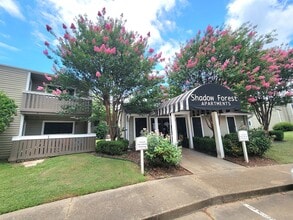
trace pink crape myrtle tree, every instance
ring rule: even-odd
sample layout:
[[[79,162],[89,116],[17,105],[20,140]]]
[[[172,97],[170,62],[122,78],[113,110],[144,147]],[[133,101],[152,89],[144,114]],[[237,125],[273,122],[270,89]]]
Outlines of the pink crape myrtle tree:
[[[69,87],[77,88],[85,93],[89,92],[104,105],[106,113],[106,120],[111,138],[114,139],[119,135],[117,131],[118,127],[118,118],[123,106],[124,102],[138,93],[144,98],[151,98],[147,96],[155,91],[160,91],[160,86],[163,79],[152,69],[163,59],[161,53],[155,53],[154,49],[149,47],[147,42],[151,34],[147,32],[145,37],[136,32],[128,31],[125,26],[126,22],[122,15],[118,18],[114,19],[110,17],[106,17],[106,9],[104,8],[97,13],[97,19],[95,22],[88,19],[86,15],[76,17],[75,22],[68,26],[64,23],[62,26],[64,32],[63,36],[58,36],[50,25],[46,25],[46,29],[53,37],[52,42],[57,42],[57,44],[50,44],[47,40],[45,43],[46,48],[42,53],[54,62],[55,77],[50,80],[51,83],[60,85],[64,88]],[[62,95],[66,90],[56,89],[52,92],[57,95]],[[153,92],[149,93],[150,89]]]
[[[186,43],[169,63],[166,67],[166,71],[169,81],[171,96],[177,95],[198,85],[208,83],[215,83],[223,85],[230,89],[240,98],[243,110],[248,110],[254,113],[265,131],[268,131],[271,118],[272,110],[275,106],[285,104],[292,101],[292,90],[293,52],[292,48],[283,46],[268,48],[269,44],[275,40],[276,35],[274,31],[265,35],[258,35],[256,28],[249,23],[246,23],[236,30],[232,30],[228,27],[214,27],[208,26],[202,35],[201,31],[193,38]]]

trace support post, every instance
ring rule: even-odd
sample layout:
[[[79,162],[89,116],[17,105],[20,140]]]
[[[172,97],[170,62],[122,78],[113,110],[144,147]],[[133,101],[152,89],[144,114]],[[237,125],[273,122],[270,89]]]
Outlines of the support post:
[[[242,141],[242,145],[244,156],[245,162],[248,163],[249,163],[248,155],[246,146],[246,142],[244,141]]]
[[[154,118],[155,128],[155,132],[158,136],[159,134],[159,130],[158,121],[158,117],[156,117]]]
[[[173,144],[177,146],[178,141],[177,128],[176,122],[176,118],[174,113],[171,113],[171,118],[172,134],[172,140],[171,138],[172,144]]]
[[[192,127],[191,118],[189,114],[187,117],[187,126],[189,137],[189,147],[190,149],[194,149],[193,140]]]
[[[217,157],[220,158],[224,158],[224,152],[222,140],[220,128],[218,116],[217,112],[213,112],[211,113],[212,117],[213,125],[215,137],[216,146],[217,150]]]

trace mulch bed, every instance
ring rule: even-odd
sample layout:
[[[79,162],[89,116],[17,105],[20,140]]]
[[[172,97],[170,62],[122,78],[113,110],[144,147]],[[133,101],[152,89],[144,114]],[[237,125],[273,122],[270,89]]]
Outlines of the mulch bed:
[[[166,178],[171,177],[187,175],[193,174],[192,173],[179,165],[175,167],[152,167],[148,166],[146,161],[145,166],[145,174],[149,180]],[[268,158],[262,157],[249,157],[249,163],[246,163],[243,157],[231,157],[227,156],[226,155],[225,160],[241,165],[247,167],[252,167],[267,166],[279,164],[277,162]],[[119,156],[113,156],[102,154],[95,154],[98,156],[119,159],[131,161],[139,165],[140,165],[140,152],[138,151],[128,151],[127,153]]]
[[[179,165],[175,167],[151,167],[146,164],[148,163],[145,163],[145,174],[149,180],[166,178],[171,177],[186,175],[188,175],[192,174],[192,173]],[[113,156],[102,154],[96,154],[99,156],[110,158],[121,159],[131,161],[139,165],[140,165],[140,152],[138,151],[128,151],[127,153],[122,155],[118,156],[117,155]]]

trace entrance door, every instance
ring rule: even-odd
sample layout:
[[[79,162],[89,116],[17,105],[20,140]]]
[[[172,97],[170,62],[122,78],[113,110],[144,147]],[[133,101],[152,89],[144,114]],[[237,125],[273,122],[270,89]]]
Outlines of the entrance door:
[[[147,119],[145,118],[135,118],[135,128],[136,134],[135,134],[136,136],[134,137],[139,137],[141,135],[141,131],[145,128],[146,130],[147,126]]]
[[[229,130],[229,133],[235,133],[236,131],[236,129],[234,117],[227,117],[227,121]]]
[[[194,137],[203,137],[202,131],[202,127],[201,120],[199,117],[194,117],[192,118],[194,133]]]
[[[186,125],[186,121],[184,117],[179,117],[181,118],[176,118],[177,128],[177,132],[178,138],[180,141],[182,145],[182,147],[188,147],[186,148],[190,147],[187,145],[189,145],[187,135]]]

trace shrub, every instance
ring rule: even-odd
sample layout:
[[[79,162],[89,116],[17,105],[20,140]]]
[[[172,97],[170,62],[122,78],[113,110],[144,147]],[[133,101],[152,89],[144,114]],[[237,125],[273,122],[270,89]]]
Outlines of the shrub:
[[[116,141],[108,141],[100,140],[102,141],[98,141],[96,145],[96,150],[97,152],[106,154],[111,155],[121,155],[127,150],[128,144],[126,148],[126,142],[120,140]]]
[[[199,150],[198,151],[207,153],[211,154],[215,154],[216,152],[216,144],[214,138],[205,136],[207,137],[195,137],[193,138],[194,146],[195,150]]]
[[[282,122],[278,123],[273,126],[273,130],[281,130],[285,132],[286,131],[293,131],[293,123],[287,122]]]
[[[96,128],[96,137],[99,139],[104,139],[106,135],[108,130],[108,126],[107,126],[106,122],[102,121],[100,122],[99,122]]]
[[[269,149],[271,145],[271,141],[269,136],[266,134],[264,130],[260,129],[253,129],[248,132],[249,138],[249,142],[247,142],[247,150],[249,155],[252,155],[261,156]]]
[[[13,120],[16,113],[17,106],[15,104],[14,100],[10,99],[4,92],[0,91],[0,134],[4,132]]]
[[[247,151],[248,155],[252,156],[256,155],[257,156],[261,156],[270,148],[271,144],[270,137],[266,135],[266,134],[263,130],[259,129],[253,129],[249,131],[248,130],[249,140],[247,143],[246,141]],[[226,134],[223,139],[224,151],[226,155],[237,156],[242,156],[243,154],[242,143],[238,141],[238,136],[235,132],[230,134]]]
[[[223,143],[224,151],[226,155],[236,156],[240,156],[243,155],[242,145],[241,142],[239,142],[237,133],[229,133],[231,134],[226,134],[223,139]]]
[[[282,130],[271,130],[273,131],[269,131],[269,135],[274,138],[275,141],[283,141],[284,137],[284,131]]]
[[[146,150],[145,155],[145,156],[149,165],[152,166],[157,167],[155,166],[167,167],[174,166],[178,165],[181,159],[181,148],[174,145],[169,142],[169,140],[165,139],[162,137],[152,134],[151,134],[147,136],[148,140],[148,150]]]

